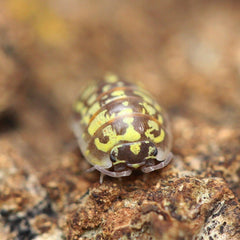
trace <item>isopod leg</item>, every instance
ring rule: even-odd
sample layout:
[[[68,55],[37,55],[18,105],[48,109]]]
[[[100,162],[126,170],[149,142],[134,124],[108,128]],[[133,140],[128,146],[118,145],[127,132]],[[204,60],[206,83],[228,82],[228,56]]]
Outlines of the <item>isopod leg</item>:
[[[100,176],[100,184],[104,183],[103,182],[104,175],[101,171]]]
[[[84,171],[87,173],[94,172],[92,171],[98,170],[94,167],[92,167]],[[104,175],[101,171],[100,173],[100,184],[104,183],[103,182],[103,180],[105,173]]]
[[[156,165],[147,167],[143,166],[141,169],[142,172],[147,173],[163,168],[168,165],[173,158],[173,154],[170,152],[164,161],[163,161]]]
[[[102,167],[98,166],[94,166],[95,170],[96,169],[105,175],[107,175],[113,177],[123,177],[131,175],[132,171],[132,170],[129,169],[125,171],[119,172],[108,171],[108,170]]]
[[[87,173],[89,173],[95,171],[97,169],[94,167],[92,167],[84,171]]]

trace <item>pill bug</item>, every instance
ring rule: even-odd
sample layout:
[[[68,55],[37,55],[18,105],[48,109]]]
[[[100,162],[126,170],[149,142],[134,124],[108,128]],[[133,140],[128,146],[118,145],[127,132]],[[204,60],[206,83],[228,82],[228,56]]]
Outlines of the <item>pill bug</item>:
[[[88,86],[74,105],[74,118],[72,126],[73,131],[76,136],[82,153],[88,162],[93,166],[91,170],[95,169],[101,172],[100,182],[104,181],[102,176],[107,175],[113,177],[120,177],[129,176],[133,170],[138,169],[145,173],[151,172],[164,167],[169,164],[173,156],[170,151],[171,145],[171,134],[169,128],[169,122],[165,113],[159,105],[150,95],[150,94],[138,86],[124,80],[115,75],[106,75],[103,80],[94,83]]]

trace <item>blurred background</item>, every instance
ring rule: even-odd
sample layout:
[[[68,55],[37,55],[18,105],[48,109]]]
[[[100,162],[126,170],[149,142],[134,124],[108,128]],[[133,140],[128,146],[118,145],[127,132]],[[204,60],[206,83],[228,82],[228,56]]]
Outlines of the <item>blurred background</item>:
[[[155,96],[168,112],[173,125],[176,130],[180,123],[190,123],[197,127],[210,126],[216,129],[235,129],[239,127],[240,111],[240,1],[194,1],[186,0],[142,1],[123,1],[105,0],[101,1],[55,0],[1,0],[0,15],[0,115],[0,135],[30,156],[33,162],[37,162],[39,167],[54,157],[68,143],[73,139],[69,126],[72,104],[79,94],[81,88],[92,79],[99,77],[110,71],[134,81],[142,82],[149,91]],[[172,131],[177,136],[177,130]]]

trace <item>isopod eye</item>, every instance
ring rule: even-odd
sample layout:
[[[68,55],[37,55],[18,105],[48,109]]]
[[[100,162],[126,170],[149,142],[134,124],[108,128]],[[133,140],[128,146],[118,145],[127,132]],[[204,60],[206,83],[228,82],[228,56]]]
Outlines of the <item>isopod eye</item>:
[[[115,156],[111,153],[110,154],[110,159],[112,162],[116,162],[116,160]]]
[[[155,148],[153,154],[153,156],[156,156],[158,152],[157,148]]]

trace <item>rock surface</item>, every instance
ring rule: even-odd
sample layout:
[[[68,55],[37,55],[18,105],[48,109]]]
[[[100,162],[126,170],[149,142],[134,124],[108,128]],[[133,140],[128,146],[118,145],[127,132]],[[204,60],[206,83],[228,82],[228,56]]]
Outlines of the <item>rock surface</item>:
[[[150,239],[177,240],[182,239],[207,240],[224,239],[239,240],[240,236],[240,131],[239,125],[240,113],[240,80],[239,5],[238,1],[216,2],[168,1],[158,2],[140,1],[136,2],[122,1],[85,2],[77,1],[3,0],[0,12],[0,46],[0,96],[0,239],[6,240],[45,239]],[[168,112],[172,123],[174,159],[171,164],[162,170],[147,174],[136,173],[129,177],[121,179],[104,178],[104,183],[100,185],[98,172],[84,173],[89,167],[79,151],[74,148],[75,140],[69,126],[71,119],[71,105],[78,95],[83,85],[87,85],[89,80],[97,76],[101,76],[107,71],[112,71],[128,78],[142,83]]]

